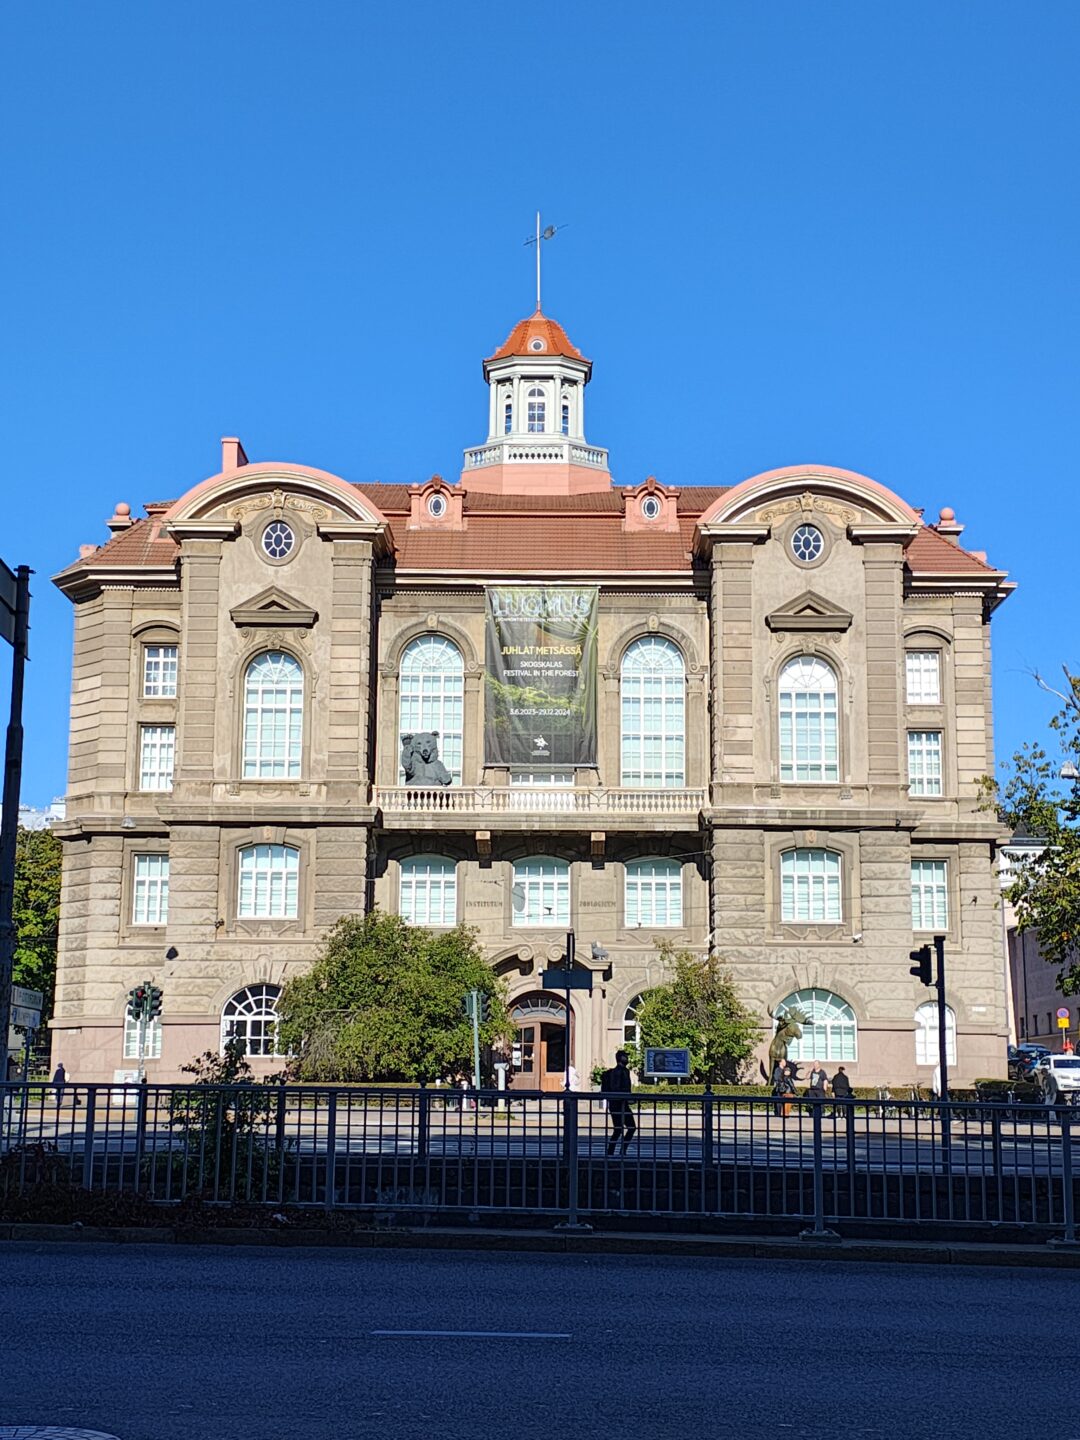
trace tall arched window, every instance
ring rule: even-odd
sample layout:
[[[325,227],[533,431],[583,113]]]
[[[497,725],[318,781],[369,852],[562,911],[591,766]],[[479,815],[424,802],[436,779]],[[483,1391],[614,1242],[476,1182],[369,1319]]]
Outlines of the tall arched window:
[[[915,1012],[915,1060],[917,1065],[937,1065],[939,1061],[938,1026],[938,1007],[936,1002],[930,1001],[919,1005]],[[956,1023],[955,1014],[951,1007],[946,1006],[946,1056],[948,1065],[956,1066]]]
[[[412,641],[402,654],[399,682],[399,719],[401,734],[438,731],[439,757],[451,774],[454,782],[460,784],[462,775],[462,758],[464,665],[461,653],[451,641],[440,635],[424,635]]]
[[[258,844],[239,850],[239,863],[237,914],[239,918],[270,919],[295,919],[298,914],[299,851],[293,847],[279,844]]]
[[[823,661],[811,656],[798,656],[785,665],[778,679],[780,781],[810,783],[836,782],[839,778],[838,690],[835,672]]]
[[[685,785],[685,668],[682,653],[673,643],[661,637],[650,635],[635,641],[624,653],[621,671],[621,785],[657,788],[676,788]]]
[[[857,1024],[851,1005],[832,992],[815,988],[797,991],[787,996],[776,1009],[777,1018],[792,1009],[800,1010],[807,1018],[801,1025],[802,1037],[788,1043],[788,1057],[796,1061],[855,1061],[857,1057]]]
[[[638,1016],[645,994],[639,994],[630,1001],[624,1013],[622,1029],[624,1045],[640,1046],[641,1038],[641,1028]]]
[[[781,922],[785,924],[827,924],[841,922],[842,916],[841,855],[830,850],[805,848],[785,851],[780,858],[781,898]]]
[[[541,433],[545,430],[546,412],[545,392],[540,386],[532,386],[527,393],[527,429],[529,433]]]
[[[682,926],[682,869],[678,861],[667,859],[641,859],[625,864],[624,906],[626,926]]]
[[[223,1008],[221,1023],[221,1051],[231,1040],[240,1041],[247,1056],[275,1056],[285,1054],[277,1045],[277,1017],[276,1006],[281,992],[278,986],[270,984],[259,984],[246,987],[231,997]]]
[[[511,434],[513,425],[513,404],[512,400],[509,396],[504,400],[503,417],[504,434]]]
[[[410,924],[433,927],[454,926],[457,922],[456,866],[453,860],[442,856],[420,855],[402,859],[400,868],[399,914]]]
[[[513,925],[527,927],[554,927],[565,928],[569,925],[570,909],[570,878],[568,862],[552,857],[534,856],[517,861],[514,865],[512,893]]]
[[[304,689],[303,670],[298,661],[284,652],[272,651],[257,655],[247,667],[245,678],[242,770],[244,778],[265,779],[299,778],[301,774]]]
[[[570,429],[570,403],[569,396],[564,393],[561,403],[561,413],[560,422],[561,434],[568,437]]]

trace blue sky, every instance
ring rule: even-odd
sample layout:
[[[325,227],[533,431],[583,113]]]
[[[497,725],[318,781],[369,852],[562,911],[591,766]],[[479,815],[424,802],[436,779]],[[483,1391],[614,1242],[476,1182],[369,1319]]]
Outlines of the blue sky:
[[[544,303],[596,364],[589,396],[589,438],[610,448],[615,479],[722,485],[775,466],[811,461],[863,470],[934,515],[948,503],[967,526],[964,538],[1021,583],[994,622],[999,755],[1010,751],[1052,711],[1025,671],[1080,664],[1074,532],[1080,344],[1077,74],[1080,8],[1070,3],[785,3],[781,0],[520,5],[424,3],[52,3],[12,0],[0,14],[0,91],[3,495],[0,557],[36,569],[23,798],[40,804],[65,786],[70,607],[48,581],[88,541],[101,542],[114,502],[172,498],[218,467],[220,435],[240,433],[251,458],[303,461],[357,480],[411,481],[460,471],[462,447],[484,439],[487,406],[479,362],[533,306],[529,234],[536,208],[567,227],[548,248]],[[0,699],[6,715],[7,654],[0,656]]]

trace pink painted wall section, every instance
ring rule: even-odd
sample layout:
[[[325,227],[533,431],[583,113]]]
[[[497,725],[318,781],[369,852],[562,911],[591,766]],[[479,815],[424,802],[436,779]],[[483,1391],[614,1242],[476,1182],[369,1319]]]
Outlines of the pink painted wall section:
[[[520,463],[471,468],[462,472],[461,483],[474,493],[550,496],[576,495],[609,491],[612,485],[611,472],[571,464]]]

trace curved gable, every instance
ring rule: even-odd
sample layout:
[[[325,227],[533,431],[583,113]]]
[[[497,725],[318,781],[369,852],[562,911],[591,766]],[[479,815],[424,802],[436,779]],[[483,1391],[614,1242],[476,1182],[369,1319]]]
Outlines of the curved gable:
[[[301,465],[266,462],[245,465],[219,473],[200,482],[173,503],[162,518],[162,527],[171,530],[193,522],[234,519],[230,509],[252,498],[279,490],[327,509],[326,519],[371,526],[373,535],[387,530],[387,521],[379,509],[363,492],[340,477],[318,469]]]
[[[719,496],[701,516],[698,525],[700,531],[714,525],[754,522],[768,523],[770,506],[789,500],[809,491],[817,495],[824,495],[858,508],[862,521],[911,526],[919,523],[919,514],[903,500],[878,482],[859,473],[832,467],[806,465],[781,468],[750,477]]]

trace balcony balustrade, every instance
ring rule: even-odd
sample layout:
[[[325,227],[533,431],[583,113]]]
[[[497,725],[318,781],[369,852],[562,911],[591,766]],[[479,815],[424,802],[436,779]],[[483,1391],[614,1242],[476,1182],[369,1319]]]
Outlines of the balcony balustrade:
[[[374,803],[386,817],[402,815],[455,815],[466,817],[501,815],[522,817],[563,815],[593,820],[601,818],[639,818],[696,816],[707,804],[706,788],[643,788],[527,786],[497,787],[473,786],[448,786],[444,787],[389,787],[376,789]]]

